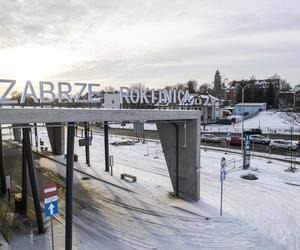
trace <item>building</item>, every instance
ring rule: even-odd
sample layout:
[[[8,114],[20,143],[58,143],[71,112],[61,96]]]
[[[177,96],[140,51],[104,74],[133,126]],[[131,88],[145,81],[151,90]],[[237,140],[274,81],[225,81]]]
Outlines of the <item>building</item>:
[[[209,95],[191,95],[189,100],[182,101],[179,105],[179,109],[184,110],[200,110],[201,112],[201,121],[203,124],[214,123],[220,118],[220,111],[219,113],[220,105],[220,100],[217,98],[213,96],[208,94]]]
[[[214,93],[217,98],[220,99],[224,98],[224,92],[225,94],[224,85],[222,83],[221,75],[220,74],[219,70],[217,70],[215,74],[214,81]]]
[[[267,106],[267,104],[265,103],[239,103],[235,105],[235,115],[242,115],[243,111],[243,105],[244,107],[244,114],[245,116],[249,115],[253,115],[261,111],[265,111]]]
[[[277,105],[279,96],[280,88],[280,79],[265,79],[261,80],[253,79],[248,80],[232,81],[229,86],[227,93],[227,97],[230,103],[236,104],[237,102],[241,101],[241,90],[238,86],[247,86],[245,89],[245,93],[244,97],[246,102],[261,103],[266,101],[268,108],[273,108]]]

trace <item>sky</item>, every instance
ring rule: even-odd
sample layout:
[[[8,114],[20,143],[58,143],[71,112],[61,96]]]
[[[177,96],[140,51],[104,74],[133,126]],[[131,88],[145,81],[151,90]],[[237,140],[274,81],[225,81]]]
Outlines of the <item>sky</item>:
[[[219,69],[223,79],[236,80],[245,79],[255,75],[257,79],[269,77],[277,73],[292,84],[300,84],[300,2],[296,0],[225,0],[99,0],[11,0],[7,1],[1,0],[0,5],[1,9],[0,22],[0,79],[16,79],[19,87],[23,86],[28,79],[35,84],[42,80],[59,81],[99,83],[103,86],[112,86],[117,88],[135,83],[143,83],[152,88],[195,80],[200,84],[212,82],[216,70]]]

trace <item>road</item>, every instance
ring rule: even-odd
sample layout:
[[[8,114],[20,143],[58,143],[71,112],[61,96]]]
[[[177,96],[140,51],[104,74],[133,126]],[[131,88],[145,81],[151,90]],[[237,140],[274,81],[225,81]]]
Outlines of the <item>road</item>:
[[[128,136],[136,137],[136,133],[131,129],[114,128],[110,128],[109,130],[109,134]],[[265,153],[269,153],[269,148],[267,145],[257,144],[253,144],[255,145],[251,145],[251,151]],[[145,138],[159,140],[159,136],[157,131],[155,130],[145,130],[144,134]],[[291,156],[291,152],[288,150],[280,149],[272,149],[271,154]],[[290,135],[286,134],[270,134],[269,137],[271,139],[281,139],[290,140]],[[227,149],[225,141],[224,141],[220,143],[207,143],[203,142],[202,145],[204,145]],[[90,129],[94,131],[92,132],[100,133],[98,132],[103,133],[103,129],[102,129],[98,127],[94,126]],[[218,137],[224,138],[226,137],[226,133],[211,133]],[[300,155],[300,148],[298,148],[296,152],[292,152],[293,157],[299,157]],[[238,145],[229,145],[230,148],[239,149],[242,147]],[[300,135],[294,135],[292,140],[300,140]],[[231,135],[236,135],[240,136],[240,134],[233,134]]]

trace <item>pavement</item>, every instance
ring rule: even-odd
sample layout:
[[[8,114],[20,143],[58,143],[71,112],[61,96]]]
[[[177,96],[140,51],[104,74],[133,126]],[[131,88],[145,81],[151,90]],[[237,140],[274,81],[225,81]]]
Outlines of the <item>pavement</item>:
[[[3,250],[7,250],[11,249],[7,242],[4,238],[2,234],[0,232],[0,249]]]

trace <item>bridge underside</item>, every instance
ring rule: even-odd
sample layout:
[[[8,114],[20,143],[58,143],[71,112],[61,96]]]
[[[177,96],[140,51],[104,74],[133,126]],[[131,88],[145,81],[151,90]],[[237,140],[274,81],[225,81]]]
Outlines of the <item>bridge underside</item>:
[[[71,249],[72,245],[72,218],[73,180],[74,146],[75,129],[76,123],[85,123],[85,138],[88,139],[88,124],[95,122],[104,122],[105,145],[106,171],[108,171],[108,122],[120,122],[124,121],[131,122],[149,122],[156,123],[164,154],[174,190],[178,196],[199,200],[200,196],[200,111],[156,110],[127,110],[105,109],[76,109],[54,108],[50,109],[44,108],[0,108],[0,171],[1,193],[6,195],[6,188],[4,158],[4,154],[2,146],[2,135],[1,124],[7,124],[12,126],[14,133],[14,137],[19,141],[23,140],[22,175],[22,210],[26,213],[27,201],[27,170],[29,174],[37,224],[39,233],[44,233],[44,226],[39,194],[31,148],[30,131],[31,126],[35,127],[36,145],[37,147],[37,133],[36,124],[41,123],[46,124],[50,143],[54,154],[64,154],[64,127],[67,126],[67,155],[66,182],[65,241],[66,249]],[[89,142],[86,146],[87,165],[89,163]],[[22,127],[22,133],[19,131]]]
[[[54,154],[64,154],[64,126],[70,123],[83,122],[118,122],[127,121],[132,122],[139,121],[156,123],[163,150],[168,168],[174,190],[179,195],[191,198],[194,200],[199,200],[200,182],[200,115],[200,111],[159,110],[137,110],[115,109],[91,109],[45,108],[0,108],[0,124],[11,124],[22,127],[23,124],[46,123],[50,143]],[[57,126],[61,123],[61,127]]]

